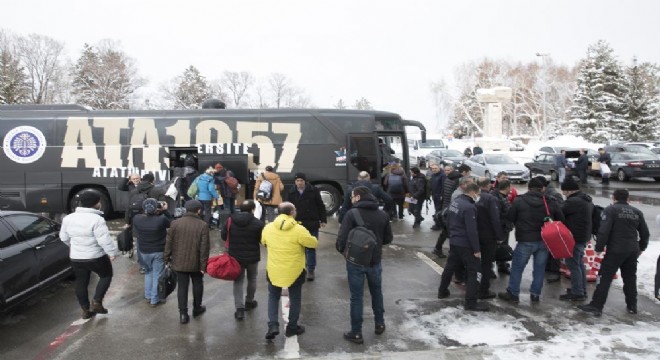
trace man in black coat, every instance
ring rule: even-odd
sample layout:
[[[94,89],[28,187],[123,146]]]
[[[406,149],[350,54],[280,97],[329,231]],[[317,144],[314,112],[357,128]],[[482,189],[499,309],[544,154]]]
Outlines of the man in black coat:
[[[548,250],[541,237],[541,229],[545,222],[545,218],[549,216],[555,220],[564,221],[564,216],[559,205],[556,201],[543,195],[543,184],[539,179],[533,178],[528,182],[528,192],[517,197],[507,215],[509,220],[514,223],[517,243],[514,251],[507,291],[498,293],[498,298],[515,303],[519,302],[520,286],[523,272],[529,260],[533,255],[533,279],[530,291],[530,298],[532,302],[539,302],[543,285],[544,271],[549,254]],[[546,209],[546,203],[549,211],[549,215]]]
[[[476,302],[479,284],[478,279],[481,268],[481,252],[477,227],[477,208],[474,201],[479,197],[480,188],[475,184],[467,184],[463,194],[459,196],[453,201],[448,209],[447,223],[449,230],[450,247],[448,259],[441,277],[441,281],[438,291],[438,299],[447,298],[450,294],[448,287],[455,272],[458,267],[466,267],[466,288],[464,310],[488,311],[488,307],[484,304]]]
[[[575,163],[575,169],[582,184],[587,184],[587,180],[588,162],[588,158],[586,154],[586,150],[584,149],[580,149],[579,152],[579,156]]]
[[[613,194],[614,203],[603,210],[595,248],[596,253],[602,253],[607,246],[607,251],[602,262],[598,275],[597,285],[590,303],[578,306],[582,310],[600,316],[608,295],[610,285],[615,274],[620,269],[623,282],[623,290],[628,313],[637,315],[637,290],[636,277],[638,257],[645,251],[648,245],[650,234],[642,212],[638,209],[628,204],[629,191],[624,189],[616,189]]]
[[[564,199],[562,195],[543,175],[539,175],[534,178],[537,179],[543,184],[543,188],[542,192],[547,199],[551,199],[557,202],[560,206],[564,203]],[[560,264],[560,260],[553,258],[550,253],[546,265],[546,281],[549,283],[560,281],[561,277]]]
[[[424,219],[421,215],[421,211],[425,200],[426,188],[426,178],[421,172],[419,168],[413,167],[411,170],[412,176],[410,189],[411,193],[411,197],[417,201],[417,203],[408,205],[412,208],[412,211],[415,219],[414,221],[413,228],[418,228]]]
[[[470,177],[471,168],[468,165],[462,164],[454,171],[449,173],[444,181],[443,187],[441,211],[449,207],[452,195],[458,187],[458,182],[461,177]],[[443,253],[443,247],[444,243],[448,237],[448,233],[445,225],[445,228],[440,233],[433,252],[436,255],[440,258],[443,258],[447,256]]]
[[[571,289],[569,293],[560,295],[559,300],[582,301],[586,300],[586,270],[584,266],[583,259],[587,242],[590,240],[592,228],[592,215],[594,206],[591,197],[580,190],[577,182],[568,176],[561,185],[562,192],[567,198],[562,207],[562,211],[565,217],[565,224],[571,232],[574,238],[575,242],[573,253],[573,257],[565,260],[567,266],[571,274]]]
[[[388,214],[379,210],[378,203],[368,187],[359,186],[352,189],[352,196],[353,208],[348,211],[341,224],[336,241],[336,250],[343,254],[346,247],[349,232],[359,224],[355,219],[357,211],[366,227],[373,232],[378,243],[374,250],[369,266],[362,266],[346,261],[346,267],[348,275],[348,280],[350,295],[350,309],[351,331],[344,333],[344,339],[361,345],[364,341],[362,336],[364,279],[366,277],[372,300],[371,302],[375,320],[375,332],[378,336],[385,331],[384,314],[384,303],[382,289],[382,268],[381,264],[382,252],[382,246],[392,242],[393,236]]]
[[[261,234],[265,224],[254,216],[254,211],[256,207],[254,200],[245,200],[240,206],[240,212],[232,214],[229,219],[231,223],[222,227],[221,238],[227,242],[226,244],[229,254],[237,260],[241,266],[241,274],[234,280],[233,287],[233,292],[236,311],[234,315],[236,320],[243,320],[245,311],[253,309],[257,307],[257,302],[255,296],[257,286],[258,264],[260,260],[261,248]],[[244,300],[243,295],[243,285],[247,272],[247,293]]]
[[[442,202],[443,186],[446,176],[444,172],[440,167],[440,165],[434,163],[430,165],[431,174],[430,179],[431,191],[431,195],[433,202],[435,213],[437,213],[441,211]],[[434,225],[431,228],[431,230],[441,230],[441,225],[436,221]]]
[[[382,200],[385,206],[383,210],[389,214],[393,208],[394,204],[392,197],[377,184],[371,182],[369,173],[365,171],[361,171],[358,175],[357,181],[349,187],[345,193],[342,205],[338,215],[338,220],[340,224],[347,211],[352,208],[352,198],[351,200],[352,189],[359,186],[363,186],[369,188],[371,192],[376,198],[378,200]]]
[[[478,223],[477,223],[481,256],[481,280],[478,295],[479,299],[491,299],[496,297],[495,293],[490,291],[490,281],[498,242],[502,241],[504,236],[501,221],[501,211],[498,199],[489,193],[491,185],[490,179],[485,177],[481,177],[476,181],[481,190],[478,199],[476,203]]]
[[[507,216],[508,212],[512,206],[508,199],[511,187],[511,184],[509,180],[503,180],[496,183],[490,193],[498,200],[500,211],[500,221],[503,231],[503,236],[499,243],[508,243],[509,235],[513,228],[513,223],[509,221]],[[510,274],[510,264],[506,261],[497,261],[498,273]]]
[[[312,235],[318,239],[320,227],[325,227],[327,220],[326,209],[321,197],[319,190],[311,184],[306,182],[306,175],[300,172],[295,174],[294,179],[295,185],[290,191],[287,196],[287,201],[295,205],[296,213],[296,220],[300,222]],[[306,258],[307,280],[312,282],[315,278],[316,256],[316,249],[306,248]]]

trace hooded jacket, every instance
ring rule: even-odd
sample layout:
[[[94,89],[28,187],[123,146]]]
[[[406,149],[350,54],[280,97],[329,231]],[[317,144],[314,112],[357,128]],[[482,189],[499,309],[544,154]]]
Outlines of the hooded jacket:
[[[477,209],[472,198],[464,194],[462,194],[452,201],[447,212],[448,234],[449,232],[450,245],[469,248],[475,253],[480,251],[479,237],[477,227]]]
[[[517,197],[512,206],[508,214],[508,219],[514,224],[516,241],[521,242],[529,242],[542,241],[541,230],[547,216],[542,192],[531,190],[526,193]],[[546,198],[550,214],[553,220],[564,221],[564,216],[557,202],[551,198]]]
[[[143,181],[138,184],[136,188],[138,192],[142,193],[146,193],[148,198],[153,198],[159,201],[165,201],[166,199],[165,195],[166,189],[159,187],[154,186],[154,184],[147,182]]]
[[[494,187],[490,192],[491,195],[497,199],[499,205],[500,213],[500,222],[502,226],[505,238],[501,240],[506,241],[508,238],[508,233],[513,230],[513,226],[512,222],[508,220],[508,213],[512,206],[508,199],[509,198],[498,191]]]
[[[411,196],[419,201],[421,200],[425,200],[426,190],[425,191],[426,183],[426,178],[424,174],[418,173],[420,174],[413,175],[410,188]]]
[[[216,190],[215,185],[214,177],[208,174],[204,173],[196,178],[198,188],[197,199],[201,201],[210,201],[214,199],[219,199],[219,195]]]
[[[309,232],[306,228],[296,222],[294,218],[288,215],[281,214],[276,217],[274,221],[266,225],[262,233],[261,243],[266,246],[268,259],[266,268],[268,278],[273,285],[277,287],[288,287],[294,283],[297,278],[301,275],[306,266],[305,257],[305,248],[317,248],[318,244],[318,240],[313,236]]]
[[[568,227],[572,234],[576,243],[585,243],[590,240],[592,229],[592,219],[593,207],[592,198],[588,195],[581,191],[577,191],[569,196],[561,207],[565,217],[565,225]]]
[[[601,217],[601,221],[597,237],[597,242],[594,250],[601,253],[607,245],[607,254],[614,253],[625,253],[645,251],[648,245],[650,235],[649,230],[644,218],[644,214],[638,209],[631,206],[625,202],[617,202],[604,209]]]
[[[257,202],[257,197],[256,195],[262,182],[264,177],[272,184],[272,195],[270,200],[258,200],[262,204],[275,206],[282,203],[282,198],[281,191],[284,190],[284,186],[278,174],[274,172],[265,171],[259,175],[254,186],[253,197]]]
[[[373,231],[380,245],[375,248],[370,266],[378,265],[382,258],[382,246],[391,243],[393,239],[393,235],[388,215],[383,211],[378,208],[378,203],[373,196],[369,195],[360,198],[360,201],[353,205],[353,208],[347,212],[341,224],[336,241],[336,247],[337,251],[343,254],[345,250],[346,244],[350,230],[357,226],[354,212],[358,211],[367,228]]]
[[[287,196],[287,200],[295,205],[296,209],[296,220],[301,222],[301,223],[308,231],[317,231],[320,227],[320,223],[327,223],[327,216],[325,206],[321,197],[319,190],[307,182],[301,195],[296,186],[292,187]]]
[[[442,195],[442,208],[443,210],[449,206],[451,202],[451,197],[453,193],[458,187],[458,182],[461,176],[461,174],[456,170],[452,171],[444,181]]]
[[[347,188],[347,190],[344,195],[344,198],[339,216],[339,222],[341,223],[347,211],[351,209],[353,205],[351,199],[352,189],[356,188],[361,186],[369,188],[376,199],[382,200],[385,205],[391,206],[393,202],[393,198],[378,185],[374,184],[367,180],[359,180]]]
[[[403,169],[399,167],[391,169],[389,174],[385,177],[383,185],[387,189],[387,193],[394,199],[404,199],[406,195],[410,190],[409,180],[405,173]],[[403,192],[394,192],[390,191],[389,186],[389,177],[392,175],[397,175],[401,177],[403,186]]]
[[[229,240],[228,248],[229,254],[237,260],[243,266],[250,264],[255,263],[260,261],[260,255],[261,251],[260,244],[264,223],[260,220],[254,217],[252,213],[236,213],[231,215],[231,223],[229,232],[226,226],[222,228],[221,237],[225,241]]]
[[[173,270],[180,272],[191,272],[206,271],[206,267],[209,256],[210,249],[208,224],[196,214],[192,213],[186,213],[179,219],[173,221],[168,232],[164,254],[164,261],[171,264]]]
[[[119,253],[116,243],[109,233],[107,225],[103,217],[103,212],[92,208],[77,207],[74,213],[68,215],[63,219],[59,235],[62,242],[70,247],[70,260],[88,260],[100,258],[106,255],[115,256]]]

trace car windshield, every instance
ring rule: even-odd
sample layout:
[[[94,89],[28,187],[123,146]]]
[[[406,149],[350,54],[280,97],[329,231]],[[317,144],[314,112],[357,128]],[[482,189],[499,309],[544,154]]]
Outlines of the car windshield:
[[[485,158],[487,163],[490,164],[517,164],[517,163],[514,159],[507,155],[486,155]]]
[[[421,143],[420,141],[420,147],[423,148],[437,148],[444,147],[444,143],[442,140],[438,139],[426,139],[428,140],[424,143]]]
[[[455,150],[445,150],[441,152],[441,155],[447,157],[463,157],[463,153],[459,151]]]
[[[647,148],[646,147],[638,146],[627,146],[626,148],[626,152],[636,153],[655,156],[655,153],[654,153]]]
[[[645,160],[654,159],[657,158],[653,155],[654,156],[649,156],[648,154],[642,153],[634,153],[628,152],[630,153],[620,153],[619,155],[621,159],[626,160]]]

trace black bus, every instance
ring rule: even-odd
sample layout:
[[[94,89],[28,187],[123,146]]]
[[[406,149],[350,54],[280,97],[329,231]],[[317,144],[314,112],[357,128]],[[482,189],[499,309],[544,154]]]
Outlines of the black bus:
[[[127,204],[127,195],[117,189],[119,182],[131,173],[154,173],[157,183],[170,180],[172,168],[183,165],[184,159],[194,156],[201,171],[218,162],[231,169],[242,184],[247,184],[267,166],[272,166],[286,184],[292,184],[295,172],[305,172],[309,181],[321,190],[328,213],[336,212],[341,203],[342,195],[347,184],[355,180],[360,170],[369,172],[374,182],[380,181],[384,157],[378,142],[382,140],[387,148],[396,147],[401,149],[401,164],[407,169],[410,165],[405,130],[407,126],[418,127],[424,136],[426,129],[420,122],[403,119],[395,113],[376,111],[306,109],[269,109],[231,110],[219,109],[148,111],[116,110],[92,110],[76,105],[1,105],[0,110],[0,132],[4,134],[2,155],[0,161],[0,208],[50,214],[54,217],[75,210],[75,194],[91,189],[101,195],[104,212],[125,211]]]

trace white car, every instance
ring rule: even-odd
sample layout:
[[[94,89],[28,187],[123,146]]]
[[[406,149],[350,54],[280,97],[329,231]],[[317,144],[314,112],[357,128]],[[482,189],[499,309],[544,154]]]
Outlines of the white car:
[[[471,167],[471,173],[476,176],[481,176],[489,178],[491,181],[494,180],[498,173],[502,171],[506,171],[511,181],[525,182],[530,180],[530,172],[528,168],[514,160],[512,157],[506,154],[478,154],[462,162]]]

